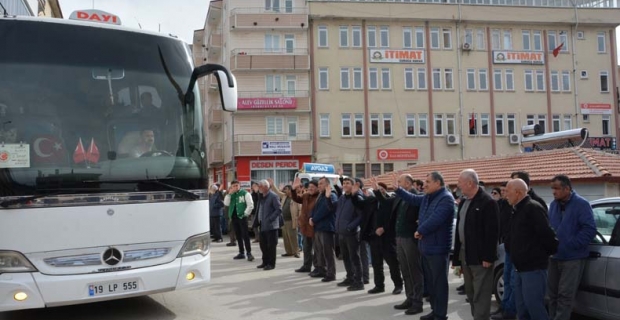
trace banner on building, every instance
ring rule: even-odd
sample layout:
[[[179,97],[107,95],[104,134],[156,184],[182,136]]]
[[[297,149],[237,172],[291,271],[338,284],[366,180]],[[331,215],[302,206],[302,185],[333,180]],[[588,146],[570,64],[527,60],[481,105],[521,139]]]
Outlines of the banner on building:
[[[616,138],[612,137],[589,137],[583,145],[583,147],[587,148],[606,149],[615,150],[617,149]]]
[[[370,63],[404,63],[421,64],[425,63],[425,54],[424,50],[384,49],[369,49],[369,55]]]
[[[238,110],[254,110],[277,109],[297,109],[297,99],[292,97],[273,97],[271,98],[238,98],[238,104],[237,106]]]
[[[299,160],[255,160],[250,162],[250,170],[261,170],[284,169],[288,170],[295,169],[299,169]]]
[[[418,149],[377,149],[377,158],[380,160],[418,160]]]
[[[545,65],[544,56],[543,52],[517,51],[493,51],[493,64],[513,64],[536,65]]]
[[[262,155],[288,155],[292,154],[292,146],[291,141],[262,141]]]
[[[611,104],[593,103],[583,103],[579,106],[581,106],[581,113],[584,114],[612,114],[612,111]]]

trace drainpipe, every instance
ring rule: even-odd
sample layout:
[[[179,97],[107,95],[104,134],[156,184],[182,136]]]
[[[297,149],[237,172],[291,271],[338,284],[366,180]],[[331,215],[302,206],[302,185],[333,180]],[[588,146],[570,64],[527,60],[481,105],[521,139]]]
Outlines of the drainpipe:
[[[578,100],[578,93],[577,60],[576,34],[578,30],[579,22],[579,18],[578,14],[577,7],[574,1],[571,1],[573,5],[575,21],[574,28],[572,31],[572,53],[573,75],[574,106],[575,108],[575,128],[579,128],[579,122],[580,108]]]
[[[462,19],[461,2],[458,2],[458,20],[456,23],[456,28],[457,36],[456,34],[457,43],[456,52],[457,56],[458,88],[459,112],[459,131],[461,146],[460,144],[461,154],[461,159],[464,160],[465,146],[464,134],[463,115],[463,103],[462,70],[461,53],[462,55],[460,38],[461,34],[461,25]]]
[[[316,101],[316,83],[314,70],[315,70],[314,40],[314,31],[313,27],[314,25],[313,20],[308,15],[308,27],[309,45],[310,67],[309,78],[310,76],[310,102],[309,100],[311,111],[311,127],[313,132],[312,136],[311,153],[312,158],[311,159],[313,162],[317,160],[318,143],[319,135],[319,130],[317,129],[317,125],[319,121],[316,108],[317,108]]]
[[[362,37],[363,59],[364,90],[364,118],[365,126],[364,130],[365,140],[365,154],[364,158],[365,164],[365,177],[371,177],[370,162],[370,148],[369,143],[370,139],[369,137],[370,125],[368,99],[368,71],[367,73],[368,67],[367,65],[368,61],[368,52],[366,36],[366,20],[362,20]]]
[[[233,170],[233,180],[237,178],[237,173],[235,161],[235,149],[234,151],[235,145],[235,141],[234,132],[235,132],[234,128],[235,124],[234,119],[234,113],[231,113],[231,138],[232,146],[231,151],[232,149],[231,156],[231,170]],[[225,169],[225,165],[224,163],[224,167]]]

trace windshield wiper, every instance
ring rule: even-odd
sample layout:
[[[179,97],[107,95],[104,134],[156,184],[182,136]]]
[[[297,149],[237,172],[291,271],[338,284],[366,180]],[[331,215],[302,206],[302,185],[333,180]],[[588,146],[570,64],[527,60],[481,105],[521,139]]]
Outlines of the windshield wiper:
[[[199,200],[200,196],[188,190],[171,185],[160,181],[162,179],[141,179],[139,180],[89,180],[81,181],[86,184],[89,183],[102,183],[115,184],[148,183],[154,184],[165,188],[171,191],[173,191],[178,195],[184,198],[191,200]],[[173,178],[164,178],[167,180]]]
[[[9,200],[5,200],[1,202],[0,201],[0,206],[4,208],[8,208],[10,206],[18,204],[23,204],[33,200],[43,198],[54,195],[57,195],[57,193],[51,193],[49,194],[42,194],[30,196],[26,196]]]

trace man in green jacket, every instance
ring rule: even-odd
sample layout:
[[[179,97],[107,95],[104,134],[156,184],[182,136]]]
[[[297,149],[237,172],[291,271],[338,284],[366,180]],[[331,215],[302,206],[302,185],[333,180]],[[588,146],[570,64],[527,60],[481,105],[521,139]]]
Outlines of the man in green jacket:
[[[224,205],[228,207],[228,215],[231,220],[238,242],[239,254],[233,258],[237,260],[246,258],[244,251],[244,244],[245,246],[245,252],[247,252],[247,260],[253,262],[254,258],[251,253],[251,245],[248,230],[248,224],[247,219],[250,215],[254,207],[252,196],[247,191],[240,188],[239,182],[235,180],[231,182],[231,184],[227,194],[224,200]]]

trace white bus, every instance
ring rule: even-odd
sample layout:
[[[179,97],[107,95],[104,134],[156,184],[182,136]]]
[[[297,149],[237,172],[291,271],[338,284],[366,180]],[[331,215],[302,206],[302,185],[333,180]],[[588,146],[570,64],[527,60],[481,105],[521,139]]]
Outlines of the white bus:
[[[189,45],[173,36],[123,28],[118,17],[99,11],[75,12],[72,20],[20,17],[0,17],[0,311],[58,306],[124,298],[204,286],[210,281],[210,246],[204,113],[195,79],[211,74],[220,86],[221,107],[228,111],[236,111],[237,91],[235,77],[220,65],[206,65],[194,68]]]

